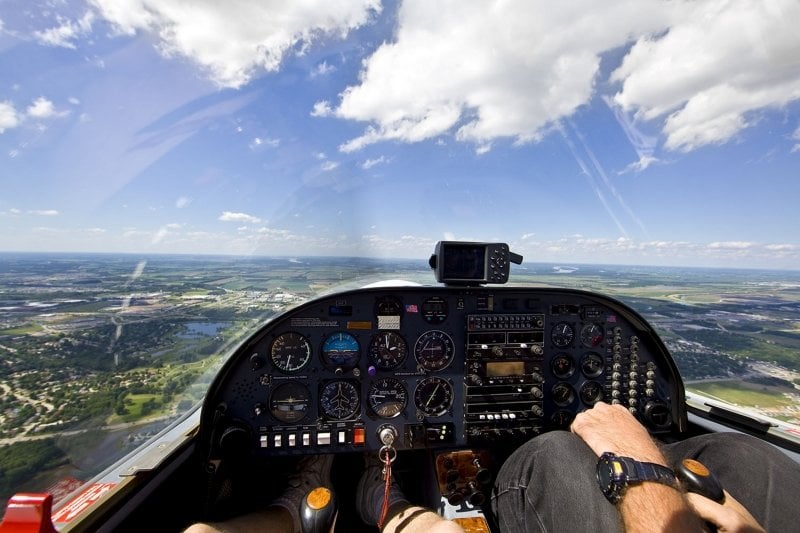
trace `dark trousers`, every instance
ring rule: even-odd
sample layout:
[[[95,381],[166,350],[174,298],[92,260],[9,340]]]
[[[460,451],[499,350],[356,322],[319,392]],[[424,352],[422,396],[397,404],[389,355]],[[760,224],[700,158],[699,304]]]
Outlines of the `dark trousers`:
[[[536,437],[515,451],[504,464],[498,474],[492,499],[492,508],[502,532],[622,531],[622,525],[618,511],[601,493],[596,480],[596,455],[578,436],[565,431],[553,431]],[[683,441],[662,446],[662,451],[671,465],[684,458],[696,459],[704,464],[716,475],[724,489],[745,506],[768,532],[800,531],[800,465],[772,446],[753,437],[735,433],[716,433],[691,438]]]

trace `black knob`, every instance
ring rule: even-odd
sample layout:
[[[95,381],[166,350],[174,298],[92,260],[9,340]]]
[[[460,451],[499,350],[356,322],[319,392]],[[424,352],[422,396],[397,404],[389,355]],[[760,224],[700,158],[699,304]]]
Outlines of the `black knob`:
[[[719,481],[707,467],[698,461],[691,459],[684,459],[676,465],[674,469],[676,475],[685,489],[690,492],[694,492],[719,503],[723,503],[725,499],[725,495]]]
[[[486,499],[485,495],[480,489],[478,485],[474,480],[468,484],[468,487],[471,492],[468,498],[470,504],[477,507],[483,505]]]
[[[645,419],[653,426],[657,428],[667,428],[671,423],[671,414],[667,405],[659,401],[650,401],[645,405],[644,414]]]
[[[462,492],[458,490],[451,492],[447,497],[447,500],[450,505],[454,506],[458,506],[464,501],[464,496]]]

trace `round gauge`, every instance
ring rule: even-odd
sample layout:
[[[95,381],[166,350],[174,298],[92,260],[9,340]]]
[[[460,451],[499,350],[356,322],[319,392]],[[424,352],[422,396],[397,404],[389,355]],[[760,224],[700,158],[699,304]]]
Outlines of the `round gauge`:
[[[575,364],[573,358],[568,354],[562,353],[555,356],[551,362],[552,371],[554,376],[559,379],[566,379],[573,375],[575,368]]]
[[[421,306],[421,311],[423,319],[430,324],[440,324],[448,317],[448,306],[446,301],[443,297],[435,296],[424,301]]]
[[[569,411],[561,409],[557,411],[552,415],[551,420],[555,426],[565,429],[569,427],[575,416]]]
[[[562,348],[568,346],[574,341],[575,331],[571,324],[566,322],[560,322],[554,326],[551,332],[551,341],[557,346]]]
[[[587,381],[581,386],[579,394],[582,402],[587,406],[592,406],[603,398],[603,390],[601,384],[595,381]]]
[[[381,418],[392,418],[398,416],[405,409],[407,401],[407,392],[405,387],[399,380],[391,378],[383,378],[371,383],[368,393],[368,403],[371,409]]]
[[[350,381],[331,381],[324,385],[320,393],[320,405],[323,412],[328,418],[339,420],[347,419],[353,416],[358,410],[360,405],[359,394],[355,386]]]
[[[581,360],[581,370],[586,377],[591,379],[599,377],[602,373],[604,369],[604,360],[602,356],[593,352],[589,352],[584,355]]]
[[[449,382],[439,377],[433,376],[421,380],[417,385],[414,392],[414,401],[417,408],[426,416],[440,416],[446,413],[453,401],[453,389]]]
[[[311,345],[305,337],[297,333],[291,332],[281,334],[275,338],[272,344],[270,352],[271,360],[278,369],[284,372],[291,373],[297,371],[307,364],[311,356]]]
[[[269,398],[269,410],[273,417],[280,421],[287,423],[295,423],[301,421],[307,415],[310,399],[310,394],[308,388],[303,384],[296,381],[292,381],[281,384],[274,388]]]
[[[592,323],[583,326],[580,334],[582,345],[589,347],[596,347],[604,340],[605,336],[604,330],[600,325]]]
[[[369,358],[375,366],[383,370],[394,369],[403,363],[407,355],[407,345],[402,336],[394,332],[384,331],[373,337],[369,346]]]
[[[375,312],[376,316],[395,316],[402,315],[404,309],[402,304],[398,298],[391,296],[387,296],[377,299],[375,306]]]
[[[575,392],[573,388],[570,384],[563,382],[557,382],[552,389],[552,398],[554,403],[559,406],[565,407],[573,403],[575,399]]]
[[[358,364],[360,348],[358,341],[354,336],[348,333],[340,332],[331,335],[326,338],[322,345],[321,354],[323,362],[326,366],[347,369],[353,368]]]
[[[427,371],[437,371],[446,368],[452,360],[454,355],[454,344],[452,339],[447,333],[437,330],[431,330],[420,336],[416,342],[414,349],[414,355],[419,365]]]

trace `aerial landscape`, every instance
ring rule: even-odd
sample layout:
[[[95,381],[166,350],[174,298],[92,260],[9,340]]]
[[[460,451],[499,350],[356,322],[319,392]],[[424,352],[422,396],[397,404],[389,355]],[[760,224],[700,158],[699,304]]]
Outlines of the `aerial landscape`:
[[[199,256],[3,253],[0,262],[0,389],[0,493],[3,502],[11,493],[66,478],[85,480],[199,403],[223,358],[260,324],[281,311],[319,294],[386,279],[402,279],[431,285],[433,278],[423,261],[340,258],[290,258]],[[563,286],[602,292],[624,301],[642,313],[659,332],[677,362],[687,389],[750,409],[776,420],[800,425],[800,272],[786,271],[534,264],[514,268],[511,282],[518,285]],[[87,442],[101,442],[104,454],[88,453]]]

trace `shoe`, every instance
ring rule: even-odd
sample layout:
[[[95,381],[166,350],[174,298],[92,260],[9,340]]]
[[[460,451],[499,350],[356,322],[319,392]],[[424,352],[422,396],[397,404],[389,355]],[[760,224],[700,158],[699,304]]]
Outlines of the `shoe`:
[[[288,478],[288,485],[282,495],[272,502],[271,506],[278,506],[287,510],[292,517],[295,532],[301,532],[300,506],[304,497],[314,488],[323,487],[333,490],[331,479],[331,469],[334,458],[334,454],[324,454],[322,455],[311,455],[302,457],[297,463],[294,473],[290,474]]]
[[[376,526],[380,518],[384,501],[385,483],[383,472],[383,465],[374,454],[367,454],[365,458],[365,469],[358,484],[356,495],[356,504],[358,513],[362,521],[367,525]],[[410,505],[393,475],[390,491],[388,506],[391,507],[397,503],[404,502]]]

